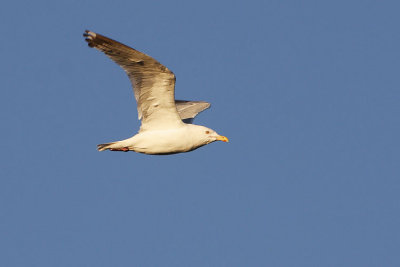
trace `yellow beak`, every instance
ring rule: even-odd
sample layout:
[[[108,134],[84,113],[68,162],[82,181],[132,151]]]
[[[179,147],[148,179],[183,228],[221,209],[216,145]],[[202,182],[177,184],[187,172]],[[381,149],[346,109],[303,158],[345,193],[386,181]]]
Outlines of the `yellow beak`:
[[[219,135],[220,136],[217,136],[216,140],[222,141],[225,142],[229,142],[229,139],[227,137]]]

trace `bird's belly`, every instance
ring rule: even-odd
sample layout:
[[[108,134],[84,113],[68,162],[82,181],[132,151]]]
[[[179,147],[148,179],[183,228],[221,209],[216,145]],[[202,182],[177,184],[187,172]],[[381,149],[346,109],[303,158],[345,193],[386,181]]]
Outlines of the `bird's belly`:
[[[152,132],[144,133],[136,135],[137,139],[136,142],[133,144],[132,149],[133,150],[140,153],[151,154],[172,154],[191,151],[196,148],[188,137],[183,132],[177,131],[156,131]]]

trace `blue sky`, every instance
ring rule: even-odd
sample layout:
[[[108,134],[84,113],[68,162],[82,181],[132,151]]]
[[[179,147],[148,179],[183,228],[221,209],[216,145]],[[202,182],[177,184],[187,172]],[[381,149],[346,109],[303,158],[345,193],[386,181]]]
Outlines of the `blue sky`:
[[[400,226],[399,136],[400,68],[399,3],[395,1],[72,1],[39,1],[7,1],[0,10],[1,54],[1,74],[0,108],[2,148],[0,154],[0,266],[363,266],[399,266]],[[177,75],[176,94],[177,99],[210,101],[213,107],[197,117],[196,123],[212,128],[231,139],[229,144],[218,142],[189,153],[169,156],[151,156],[133,153],[96,152],[96,144],[131,137],[138,129],[136,106],[128,79],[120,68],[99,52],[88,48],[81,35],[85,29],[101,33],[151,55]]]

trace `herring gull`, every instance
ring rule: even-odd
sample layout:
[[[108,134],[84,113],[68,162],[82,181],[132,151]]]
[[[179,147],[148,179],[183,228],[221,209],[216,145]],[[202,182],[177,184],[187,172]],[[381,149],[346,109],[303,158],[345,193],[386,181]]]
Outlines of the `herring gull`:
[[[210,107],[209,103],[202,101],[195,101],[175,100],[174,95],[175,80],[176,80],[174,73],[151,57],[123,44],[96,33],[86,30],[84,34],[85,39],[89,46],[98,50],[104,53],[122,68],[127,74],[131,82],[137,104],[138,116],[141,121],[141,125],[137,134],[130,138],[123,140],[97,145],[99,151],[109,150],[112,151],[133,151],[146,154],[154,154],[158,155],[188,152],[218,140],[219,141],[228,142],[228,138],[218,134],[213,130],[203,126],[191,124],[194,118],[197,114]]]

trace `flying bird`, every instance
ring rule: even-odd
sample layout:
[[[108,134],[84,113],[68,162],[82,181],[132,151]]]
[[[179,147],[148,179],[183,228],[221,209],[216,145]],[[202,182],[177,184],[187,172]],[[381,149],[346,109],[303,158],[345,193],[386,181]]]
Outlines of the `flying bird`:
[[[161,155],[188,152],[215,141],[229,142],[228,138],[217,133],[213,129],[191,123],[197,114],[210,107],[209,103],[202,101],[195,101],[175,100],[174,93],[176,79],[174,73],[166,67],[151,57],[130,47],[99,34],[86,30],[83,35],[89,47],[95,48],[105,54],[121,67],[127,74],[131,82],[137,104],[138,115],[141,125],[137,134],[125,140],[96,145],[99,151],[109,150],[114,151],[134,151],[139,153]]]

